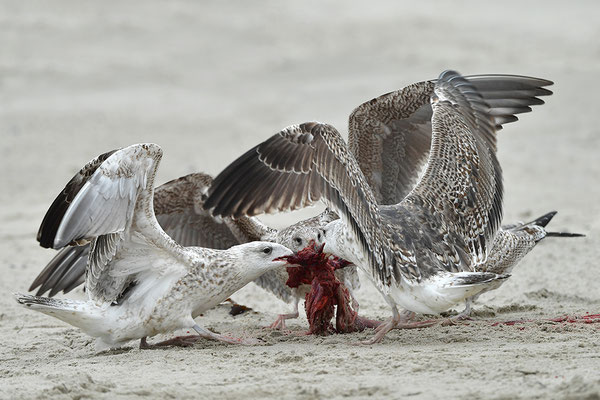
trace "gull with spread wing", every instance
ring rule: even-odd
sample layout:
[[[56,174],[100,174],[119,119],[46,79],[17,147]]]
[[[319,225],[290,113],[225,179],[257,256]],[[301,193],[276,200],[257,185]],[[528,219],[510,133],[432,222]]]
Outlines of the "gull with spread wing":
[[[477,266],[485,263],[501,221],[503,192],[501,168],[496,157],[496,133],[504,123],[516,121],[514,114],[531,110],[528,105],[541,104],[536,95],[550,94],[545,88],[552,83],[543,79],[506,75],[484,75],[463,77],[452,71],[445,71],[438,79],[413,85],[404,94],[404,120],[401,124],[418,125],[417,130],[431,139],[406,137],[412,144],[406,148],[397,175],[411,180],[415,174],[405,169],[419,170],[418,158],[409,149],[430,145],[423,166],[424,170],[415,186],[409,190],[404,187],[381,190],[388,178],[363,170],[334,126],[314,122],[291,126],[250,150],[227,167],[214,181],[205,204],[217,216],[239,216],[301,208],[323,199],[342,219],[331,222],[325,229],[325,249],[354,263],[365,270],[392,308],[392,318],[380,326],[370,343],[378,342],[392,328],[407,323],[397,309],[397,304],[413,312],[437,314],[505,279],[507,275],[477,271]],[[369,128],[385,131],[391,128],[380,122],[366,119]],[[378,202],[393,202],[399,197],[403,197],[398,203],[387,205]]]
[[[139,144],[104,154],[89,162],[67,185],[52,204],[41,225],[38,238],[42,246],[58,249],[71,245],[80,245],[91,241],[85,275],[87,301],[76,301],[17,294],[17,301],[23,305],[62,320],[81,329],[91,336],[96,337],[98,348],[117,347],[133,339],[141,339],[140,347],[147,347],[146,337],[183,328],[193,328],[199,336],[231,343],[252,344],[253,340],[233,338],[211,332],[200,326],[193,318],[223,301],[236,291],[269,270],[283,267],[287,263],[273,260],[293,253],[285,247],[271,242],[255,242],[234,246],[226,250],[219,250],[196,247],[183,247],[166,234],[158,223],[153,205],[154,179],[163,152],[156,144]]]
[[[155,189],[153,202],[156,219],[163,230],[176,242],[182,246],[192,246],[216,249],[227,249],[233,246],[254,241],[267,241],[280,244],[296,252],[304,248],[312,241],[320,241],[321,229],[338,216],[327,210],[316,216],[299,222],[280,230],[270,228],[254,217],[229,218],[216,218],[203,208],[203,198],[212,182],[212,177],[204,173],[193,173],[163,184]],[[60,250],[34,280],[28,290],[32,291],[38,288],[36,295],[40,296],[47,292],[50,298],[61,291],[67,293],[83,283],[88,262],[90,243],[85,243],[79,246],[67,246]],[[291,312],[279,315],[271,327],[277,329],[286,329],[285,320],[299,317],[299,303],[310,289],[310,285],[301,285],[296,288],[291,288],[286,285],[288,274],[285,268],[267,271],[254,281],[257,285],[270,292],[283,301],[292,304]],[[360,287],[355,265],[347,268],[336,271],[336,277],[348,287],[351,295]],[[37,237],[45,247],[52,247],[52,243],[43,242],[44,235],[41,229]],[[353,298],[356,310],[357,301]]]
[[[415,186],[429,159],[432,135],[432,108],[429,101],[434,85],[433,81],[414,83],[402,89],[382,95],[358,106],[349,117],[348,148],[355,157],[379,205],[391,205],[400,203]],[[515,114],[532,111],[530,106],[545,104],[538,96],[552,95],[551,91],[543,87],[552,82],[539,80],[524,80],[519,77],[484,76],[466,76],[465,79],[479,91],[489,109],[489,114],[493,117],[496,131],[500,130],[504,124],[518,120]],[[486,261],[475,266],[475,271],[508,274],[544,237],[579,237],[584,235],[564,232],[546,232],[545,227],[556,213],[552,211],[529,223],[520,223],[502,226],[495,236]],[[467,298],[465,309],[455,319],[461,319],[470,316],[473,298]],[[498,280],[496,284],[487,288],[476,296],[499,287],[506,280]]]

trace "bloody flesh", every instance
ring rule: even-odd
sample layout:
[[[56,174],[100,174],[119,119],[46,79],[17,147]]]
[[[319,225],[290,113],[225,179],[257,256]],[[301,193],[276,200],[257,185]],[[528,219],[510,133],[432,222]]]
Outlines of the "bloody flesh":
[[[289,277],[286,283],[290,288],[296,288],[303,284],[310,284],[311,288],[305,299],[305,308],[310,328],[308,334],[326,335],[333,333],[346,333],[364,330],[367,327],[373,327],[377,323],[359,317],[356,311],[352,309],[349,291],[335,276],[335,270],[349,266],[350,262],[337,257],[329,256],[323,252],[324,245],[318,246],[312,241],[308,246],[294,255],[281,257],[289,263],[298,265],[300,267],[287,267]],[[334,329],[331,321],[335,314],[336,324]]]

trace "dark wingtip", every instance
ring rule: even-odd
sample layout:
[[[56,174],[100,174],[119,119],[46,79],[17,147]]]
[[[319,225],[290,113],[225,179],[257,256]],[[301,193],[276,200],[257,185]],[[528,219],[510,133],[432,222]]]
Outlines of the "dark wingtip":
[[[539,217],[530,223],[531,224],[538,225],[536,226],[546,227],[548,224],[553,218],[557,213],[557,211],[551,211]]]
[[[548,237],[587,237],[585,236],[587,235],[578,233],[560,232],[547,232],[546,235]]]
[[[543,85],[539,85],[542,86],[549,86],[554,85],[554,82],[553,81],[542,78],[537,78],[540,79],[542,82],[543,80]]]
[[[40,296],[50,290],[48,297],[52,297],[61,291],[66,293],[76,287],[83,282],[87,263],[87,256],[89,249],[89,244],[83,246],[69,247],[59,251],[39,274],[32,283],[29,288],[30,292],[39,287],[35,295]]]
[[[42,247],[47,248],[54,248],[54,243],[56,235],[62,220],[70,204],[79,191],[101,164],[118,150],[113,150],[100,155],[86,164],[82,169],[77,172],[55,199],[46,213],[38,231],[36,238]]]
[[[67,201],[67,195],[62,191],[55,199],[45,215],[38,231],[37,239],[41,247],[46,248],[53,248],[56,235],[62,219],[68,208],[69,204]]]
[[[538,218],[530,223],[542,227],[546,227],[548,224],[557,213],[557,211],[551,211]],[[546,237],[585,237],[585,234],[565,232],[546,232]]]
[[[54,274],[57,267],[56,261],[59,257],[63,257],[62,252],[59,252],[46,266],[38,275],[34,280],[30,286],[28,290],[30,292],[34,290],[38,287],[44,284]],[[41,289],[35,294],[39,296],[42,295],[46,290],[42,291]]]

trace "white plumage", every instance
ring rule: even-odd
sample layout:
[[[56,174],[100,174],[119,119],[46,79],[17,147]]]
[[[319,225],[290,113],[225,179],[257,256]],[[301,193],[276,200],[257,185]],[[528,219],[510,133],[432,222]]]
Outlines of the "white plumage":
[[[142,338],[145,345],[145,337],[182,328],[195,329],[201,336],[233,343],[246,343],[246,341],[212,333],[199,326],[193,318],[224,300],[236,291],[265,272],[286,265],[281,261],[272,260],[292,253],[282,245],[265,242],[253,242],[233,247],[227,250],[216,250],[197,247],[181,247],[162,230],[155,217],[153,203],[154,177],[163,152],[158,145],[150,144],[138,144],[103,155],[86,165],[69,183],[50,208],[42,224],[38,238],[41,244],[55,248],[91,241],[86,277],[87,301],[60,300],[28,295],[16,295],[19,303],[67,322],[98,338],[99,348],[120,346],[130,340]]]

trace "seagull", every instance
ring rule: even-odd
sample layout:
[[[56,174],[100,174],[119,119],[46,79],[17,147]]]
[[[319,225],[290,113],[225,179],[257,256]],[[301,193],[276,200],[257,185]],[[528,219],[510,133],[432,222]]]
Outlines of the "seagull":
[[[153,201],[156,218],[163,230],[176,242],[182,246],[194,246],[218,249],[227,249],[233,246],[254,241],[266,241],[280,244],[296,252],[304,248],[312,241],[321,241],[321,230],[325,225],[338,217],[335,213],[327,210],[316,216],[299,222],[280,230],[274,229],[263,224],[259,219],[251,217],[229,218],[216,218],[203,208],[204,197],[213,180],[209,174],[199,172],[190,174],[166,183],[156,188]],[[67,293],[83,283],[88,262],[90,243],[86,243],[80,246],[67,246],[60,250],[34,280],[28,291],[38,288],[36,295],[40,296],[49,291],[48,297],[52,297],[61,291]],[[288,274],[286,269],[269,270],[254,281],[259,286],[283,301],[292,305],[291,312],[278,315],[276,321],[269,326],[274,329],[286,330],[285,320],[299,317],[299,303],[310,290],[310,285],[302,285],[296,288],[291,288],[286,285]],[[354,293],[361,286],[355,265],[336,271],[337,278],[346,285],[353,300],[354,310],[359,309]],[[46,247],[52,247],[52,243],[47,242],[41,228],[38,234],[38,241]]]
[[[181,246],[165,233],[156,220],[153,203],[154,179],[163,152],[157,144],[137,144],[101,155],[84,166],[67,185],[52,204],[43,220],[38,236],[41,246],[57,249],[90,242],[89,257],[85,274],[87,301],[65,300],[19,294],[14,295],[20,304],[64,321],[95,337],[98,349],[119,347],[131,340],[140,339],[140,348],[149,347],[146,337],[183,328],[193,328],[200,337],[231,343],[254,344],[253,340],[234,338],[214,333],[200,326],[194,319],[267,271],[284,267],[287,263],[275,259],[292,254],[285,246],[269,242],[253,242],[235,246],[225,250]]]
[[[429,147],[420,177],[411,190],[401,185],[392,188],[389,201],[401,200],[393,205],[379,204],[386,201],[385,177],[364,171],[337,130],[328,124],[313,122],[290,126],[246,152],[215,178],[204,206],[217,216],[239,216],[301,208],[322,200],[342,218],[328,224],[324,232],[325,250],[354,263],[366,272],[392,309],[392,317],[378,327],[375,336],[366,343],[377,343],[393,328],[406,323],[406,317],[398,312],[397,305],[415,313],[438,314],[508,277],[508,275],[477,271],[476,267],[485,262],[502,218],[502,173],[496,154],[496,133],[503,124],[517,120],[514,114],[532,110],[528,106],[544,103],[535,96],[551,94],[545,87],[553,83],[543,79],[510,75],[478,75],[464,77],[453,71],[445,71],[435,80],[418,83],[386,96],[396,102],[398,115],[372,120],[355,111],[350,118],[350,131],[363,124],[365,130],[385,137],[395,130],[404,131],[405,148],[396,174],[409,182],[418,166],[420,151],[429,135]],[[370,107],[378,109],[380,98],[370,101]]]
[[[476,270],[482,272],[490,272],[498,274],[510,274],[513,268],[541,241],[547,237],[584,237],[585,235],[577,233],[563,232],[550,232],[545,229],[547,225],[557,213],[556,211],[551,211],[532,221],[527,223],[519,222],[515,224],[502,226],[498,231],[496,235],[491,249],[485,262],[477,266]],[[465,309],[457,315],[456,319],[463,319],[468,318],[471,313],[472,304],[481,295],[486,292],[497,289],[506,281],[499,280],[494,284],[489,286],[475,295],[466,299]]]
[[[353,111],[349,120],[348,148],[355,157],[379,205],[391,205],[400,203],[415,186],[426,165],[430,153],[432,135],[431,122],[432,109],[425,101],[431,91],[431,82],[421,82],[409,86],[401,90],[385,94],[362,104]],[[557,212],[552,211],[529,223],[520,223],[503,226],[498,230],[485,263],[475,265],[475,271],[508,274],[545,236],[562,237],[579,237],[585,235],[565,232],[546,232],[544,228]],[[551,91],[543,87],[543,81],[536,86],[505,77],[502,81],[489,79],[485,76],[464,77],[482,93],[496,124],[496,131],[502,129],[502,124],[517,121],[517,117],[506,112],[509,106],[514,114],[531,111],[530,105],[543,105],[544,101],[536,97],[551,95]],[[470,316],[472,303],[483,293],[500,287],[506,280],[498,280],[496,285],[492,285],[473,297],[466,300],[466,308],[455,318],[459,320]],[[518,97],[507,99],[503,90],[512,90]]]
[[[153,201],[155,216],[161,227],[174,241],[183,246],[194,246],[218,249],[227,249],[233,246],[258,239],[257,238],[267,234],[267,227],[257,224],[239,224],[241,229],[232,229],[227,219],[221,220],[214,217],[202,209],[202,197],[204,192],[212,182],[212,177],[207,174],[200,172],[190,174],[168,182],[155,189]],[[67,293],[84,283],[90,247],[90,242],[78,246],[67,246],[60,250],[34,280],[29,289],[30,292],[38,288],[36,295],[40,296],[47,292],[50,298],[60,292]],[[40,228],[37,239],[43,247],[52,247],[52,242],[44,242],[43,230]],[[241,232],[242,226],[247,231]],[[240,240],[240,234],[245,236]]]

